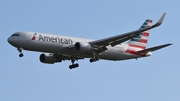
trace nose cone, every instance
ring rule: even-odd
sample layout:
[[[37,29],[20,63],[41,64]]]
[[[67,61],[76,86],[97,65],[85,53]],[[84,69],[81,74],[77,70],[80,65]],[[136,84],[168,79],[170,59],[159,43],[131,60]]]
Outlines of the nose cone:
[[[9,44],[13,45],[11,46],[16,46],[17,44],[18,39],[11,37],[10,36],[7,40]]]
[[[10,45],[12,43],[12,39],[9,37],[7,40]]]

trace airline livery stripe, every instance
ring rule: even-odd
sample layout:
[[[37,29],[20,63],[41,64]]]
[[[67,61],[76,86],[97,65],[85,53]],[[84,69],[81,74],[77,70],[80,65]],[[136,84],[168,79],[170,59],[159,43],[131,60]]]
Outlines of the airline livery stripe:
[[[148,26],[152,26],[152,23],[148,23]]]
[[[141,40],[138,38],[135,38],[131,39],[131,41],[139,42]]]
[[[131,39],[137,38],[135,39],[139,39],[143,36],[142,35],[138,35],[140,36],[137,36]]]
[[[145,46],[141,46],[132,44],[129,44],[129,46],[138,48],[145,49],[146,47]]]
[[[146,36],[142,36],[141,39],[148,40],[148,37]]]
[[[152,23],[152,20],[149,20],[149,23]]]
[[[140,46],[146,46],[146,43],[137,42],[133,41],[130,41],[129,44],[132,44]]]
[[[140,27],[141,29],[146,28],[147,24],[143,25]]]
[[[138,42],[147,43],[147,39],[144,39],[140,38],[142,39],[134,38],[130,41]]]
[[[142,36],[147,36],[148,38],[149,34],[150,33],[143,32]]]
[[[127,48],[129,49],[138,51],[143,50],[142,48],[130,47]]]
[[[124,52],[137,55],[142,56],[146,56],[146,53],[138,53],[137,51],[128,49]]]
[[[151,27],[151,25],[142,25],[140,29],[147,28]]]
[[[140,42],[145,43],[147,43],[147,40],[141,39],[140,38]]]

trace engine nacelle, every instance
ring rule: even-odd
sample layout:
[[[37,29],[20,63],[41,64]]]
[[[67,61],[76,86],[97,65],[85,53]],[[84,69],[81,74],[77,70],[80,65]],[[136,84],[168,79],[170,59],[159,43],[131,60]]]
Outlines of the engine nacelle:
[[[88,43],[76,42],[75,45],[75,47],[74,47],[76,51],[77,51],[85,53],[90,52],[92,48],[90,44]]]
[[[56,62],[60,62],[62,61],[53,56],[53,54],[41,54],[39,58],[42,63],[53,64]]]

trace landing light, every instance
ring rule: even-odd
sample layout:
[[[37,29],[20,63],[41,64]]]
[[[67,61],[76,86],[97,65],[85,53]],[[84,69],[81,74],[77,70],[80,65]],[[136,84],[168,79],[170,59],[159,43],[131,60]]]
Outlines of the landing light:
[[[145,55],[147,56],[151,56],[152,54],[152,52],[149,52]]]

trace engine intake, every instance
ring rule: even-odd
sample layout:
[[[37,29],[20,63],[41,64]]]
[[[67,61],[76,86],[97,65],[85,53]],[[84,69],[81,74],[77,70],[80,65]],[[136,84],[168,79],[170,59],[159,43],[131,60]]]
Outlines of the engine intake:
[[[61,62],[63,60],[60,60],[53,56],[53,54],[41,54],[39,58],[42,63],[53,64],[56,62]]]
[[[91,45],[88,43],[76,42],[75,45],[75,47],[74,47],[76,51],[83,52],[84,53],[92,51],[91,50]]]

